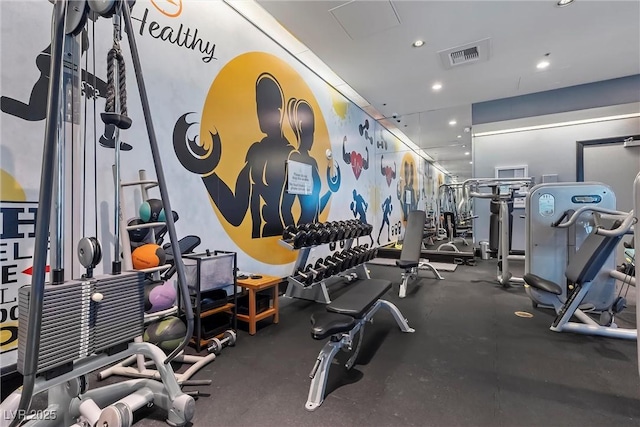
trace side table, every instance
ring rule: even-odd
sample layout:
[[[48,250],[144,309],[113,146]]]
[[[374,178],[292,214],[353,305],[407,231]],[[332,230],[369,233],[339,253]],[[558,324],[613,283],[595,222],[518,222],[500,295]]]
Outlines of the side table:
[[[255,335],[256,331],[256,323],[261,320],[273,316],[273,323],[277,324],[279,321],[278,296],[278,286],[282,279],[274,276],[262,275],[262,277],[254,279],[250,278],[243,279],[237,278],[237,285],[243,288],[247,289],[249,302],[249,315],[237,313],[237,320],[249,323],[249,335]],[[268,289],[272,289],[272,295],[270,307],[257,315],[256,310],[256,293]]]

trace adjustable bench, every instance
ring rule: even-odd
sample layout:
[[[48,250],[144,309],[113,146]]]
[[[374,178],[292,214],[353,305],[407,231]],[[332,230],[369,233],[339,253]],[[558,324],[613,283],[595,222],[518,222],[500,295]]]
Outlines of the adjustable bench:
[[[392,286],[390,280],[368,279],[357,282],[345,293],[326,306],[327,312],[314,313],[311,317],[311,334],[314,339],[319,340],[331,337],[320,352],[310,374],[311,382],[308,398],[305,408],[311,412],[322,404],[324,396],[329,370],[333,359],[339,350],[343,348],[352,349],[355,336],[360,332],[353,354],[344,366],[349,369],[354,365],[363,341],[365,323],[370,321],[379,308],[384,308],[391,312],[403,333],[416,331],[408,326],[407,321],[399,310],[393,303],[380,299]]]
[[[421,210],[409,211],[400,259],[396,261],[396,265],[404,270],[399,292],[399,298],[405,298],[409,281],[415,280],[418,276],[418,269],[427,269],[433,272],[437,279],[443,280],[443,278],[435,267],[429,263],[420,260],[421,255],[423,231],[426,220],[426,213]]]

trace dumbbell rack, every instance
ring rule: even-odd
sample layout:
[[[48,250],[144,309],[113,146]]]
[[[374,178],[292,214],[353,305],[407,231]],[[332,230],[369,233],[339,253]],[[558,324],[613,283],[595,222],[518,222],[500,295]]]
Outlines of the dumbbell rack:
[[[130,226],[123,220],[124,204],[123,189],[126,188],[139,186],[141,192],[142,200],[149,200],[148,190],[158,186],[158,182],[147,178],[145,170],[139,170],[139,181],[121,182],[119,187],[121,204],[120,217],[120,235],[122,242],[123,264],[124,270],[133,270],[131,255],[131,245],[128,230],[142,228],[150,228],[152,241],[155,241],[155,228],[166,224],[158,222]],[[117,364],[98,373],[98,380],[103,380],[112,375],[117,375],[135,378],[161,379],[158,370],[148,368],[151,362],[145,360],[144,355],[138,354],[129,357]],[[212,353],[205,356],[187,355],[183,352],[175,358],[174,362],[190,364],[189,368],[181,374],[175,373],[176,379],[180,385],[207,385],[212,381],[207,379],[203,382],[186,381],[200,369],[215,359],[216,355]],[[174,306],[169,309],[152,313],[145,313],[143,322],[147,325],[170,315],[175,315],[178,311],[178,307]],[[169,269],[170,265],[166,264],[161,266],[140,270],[152,274],[154,279],[160,279],[160,273]],[[136,337],[133,342],[143,342],[143,337]]]
[[[331,303],[328,290],[328,285],[336,283],[346,278],[350,281],[361,279],[370,279],[369,273],[364,262],[340,272],[340,274],[325,277],[321,280],[308,284],[304,283],[297,279],[297,272],[304,269],[309,257],[312,248],[326,244],[326,243],[315,245],[306,245],[296,249],[291,242],[280,239],[279,242],[282,246],[290,250],[298,250],[298,256],[294,265],[292,274],[287,279],[288,285],[284,295],[285,297],[309,300],[321,303],[327,304]],[[356,237],[352,237],[331,243],[343,242],[341,246],[345,252],[350,250]],[[359,237],[369,236],[367,234]]]

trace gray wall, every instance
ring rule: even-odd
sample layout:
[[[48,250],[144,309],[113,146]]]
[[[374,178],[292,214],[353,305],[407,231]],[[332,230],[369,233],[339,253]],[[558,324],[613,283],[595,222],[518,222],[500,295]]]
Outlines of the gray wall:
[[[472,109],[472,124],[474,125],[514,119],[596,108],[606,106],[640,102],[640,74],[625,77],[530,94],[473,104]]]
[[[576,181],[576,141],[631,135],[640,133],[640,119],[637,114],[640,110],[637,103],[621,106],[617,106],[571,112],[483,125],[474,127],[473,154],[473,177],[495,177],[495,167],[502,167],[527,165],[530,176],[540,183],[543,174],[558,174],[558,181]],[[474,213],[479,216],[474,223],[474,239],[476,243],[483,240],[488,240],[489,232],[489,221],[488,202],[484,200],[476,200]],[[561,125],[540,129],[512,131],[523,126],[560,124],[569,121],[597,117],[607,117],[635,112],[637,117],[622,118],[583,124]],[[514,210],[514,226],[513,249],[524,249],[524,220],[518,217],[524,213],[524,209]],[[482,135],[494,131],[506,133]]]

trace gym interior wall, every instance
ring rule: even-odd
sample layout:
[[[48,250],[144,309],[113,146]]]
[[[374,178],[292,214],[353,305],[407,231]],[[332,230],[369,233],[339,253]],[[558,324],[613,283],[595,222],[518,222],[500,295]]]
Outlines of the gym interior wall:
[[[407,211],[433,205],[433,189],[446,180],[442,173],[409,149],[399,139],[280,47],[224,2],[198,2],[158,0],[138,0],[132,12],[140,56],[172,206],[181,218],[176,224],[178,235],[199,235],[203,248],[237,251],[239,268],[282,277],[289,275],[297,254],[279,244],[286,225],[315,221],[358,219],[372,225],[375,231],[395,223],[397,234],[381,233],[377,246],[402,237]],[[50,26],[52,7],[50,2],[0,2],[2,68],[0,98],[1,177],[2,245],[13,249],[2,253],[2,299],[3,326],[15,326],[17,319],[17,289],[29,283],[38,197],[50,59]],[[107,54],[112,42],[112,27],[108,20],[89,21],[82,33],[82,91],[64,122],[78,137],[70,170],[77,184],[66,193],[88,207],[75,214],[69,227],[75,239],[82,237],[82,224],[89,224],[104,247],[102,269],[111,264],[114,244],[113,174],[114,130],[100,121],[99,114],[105,109]],[[139,170],[154,170],[139,98],[131,95],[127,106],[134,125],[121,133],[121,181],[136,181]],[[122,216],[125,221],[136,216],[143,201],[139,192],[126,192]],[[290,161],[306,166],[297,181],[308,183],[301,195],[288,190]],[[12,339],[2,343],[3,363],[10,363],[18,342]],[[126,64],[130,92],[136,91],[132,65]],[[83,182],[96,175],[96,185],[82,186]],[[129,57],[123,42],[124,58]]]

